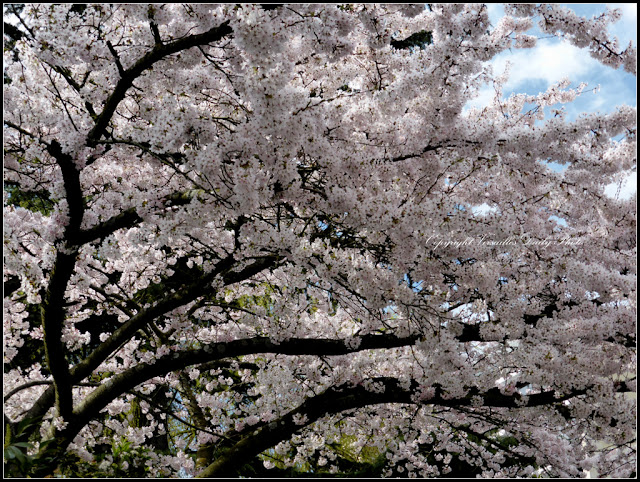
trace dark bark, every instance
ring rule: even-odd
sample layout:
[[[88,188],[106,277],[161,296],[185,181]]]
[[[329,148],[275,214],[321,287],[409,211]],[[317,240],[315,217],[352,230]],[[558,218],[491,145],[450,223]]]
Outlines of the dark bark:
[[[106,102],[103,110],[97,117],[95,127],[88,133],[87,146],[94,147],[103,135],[118,105],[124,98],[126,93],[136,78],[159,61],[171,55],[187,49],[217,41],[231,34],[232,30],[228,21],[201,34],[193,35],[168,43],[156,43],[151,51],[144,56],[128,69],[123,71],[120,80]]]
[[[135,208],[130,208],[93,227],[79,232],[76,237],[77,244],[84,244],[103,239],[121,229],[131,228],[144,221],[138,214]],[[183,193],[179,192],[161,199],[163,203],[166,207],[181,206],[187,204],[193,199],[193,195],[188,192]]]
[[[62,339],[62,330],[65,318],[64,299],[68,283],[75,269],[75,262],[78,251],[74,243],[80,228],[84,214],[84,206],[79,173],[71,156],[63,152],[59,143],[55,140],[49,144],[48,151],[55,159],[62,173],[68,207],[68,223],[65,229],[64,241],[57,243],[56,259],[50,275],[48,286],[44,292],[41,308],[41,315],[46,362],[54,381],[56,410],[65,420],[71,416],[73,405],[69,367],[66,355],[66,348]]]
[[[279,419],[256,429],[223,453],[197,477],[230,477],[237,476],[237,470],[245,463],[265,450],[281,442],[290,438],[293,434],[324,416],[371,405],[391,403],[439,405],[445,407],[456,407],[471,406],[475,397],[482,397],[484,407],[499,407],[515,409],[545,405],[553,407],[563,401],[586,393],[587,389],[574,391],[564,396],[557,396],[553,390],[530,395],[525,399],[517,392],[512,395],[504,395],[496,388],[483,392],[475,388],[470,390],[467,395],[461,398],[448,398],[441,388],[437,386],[434,396],[430,399],[420,400],[416,395],[417,385],[414,381],[409,389],[403,388],[394,378],[379,378],[371,380],[383,385],[384,389],[381,393],[371,392],[360,386],[344,386],[330,388],[321,394],[307,400],[298,407]],[[300,416],[305,421],[300,423]]]

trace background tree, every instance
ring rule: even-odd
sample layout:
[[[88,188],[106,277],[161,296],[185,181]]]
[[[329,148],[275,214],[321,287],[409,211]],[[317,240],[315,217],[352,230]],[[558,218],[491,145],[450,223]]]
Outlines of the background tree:
[[[537,95],[501,96],[505,77],[495,77],[484,63],[506,49],[532,46],[536,39],[526,34],[536,18],[543,33],[564,37],[609,66],[635,72],[635,48],[621,49],[605,34],[615,12],[588,21],[559,6],[512,5],[498,25],[491,25],[483,5],[384,6],[380,5],[82,5],[8,5],[5,10],[4,105],[5,458],[9,475],[175,475],[186,472],[203,476],[326,473],[433,476],[451,474],[576,476],[595,466],[601,475],[630,476],[635,468],[635,377],[635,218],[631,203],[607,198],[602,190],[617,175],[635,167],[635,109],[624,106],[609,114],[590,114],[573,121],[545,114],[544,107],[572,101],[583,90],[562,82]],[[496,98],[484,110],[462,108],[486,81],[496,86]],[[562,174],[547,167],[549,159],[569,166]],[[481,216],[472,209],[485,203],[492,209]]]

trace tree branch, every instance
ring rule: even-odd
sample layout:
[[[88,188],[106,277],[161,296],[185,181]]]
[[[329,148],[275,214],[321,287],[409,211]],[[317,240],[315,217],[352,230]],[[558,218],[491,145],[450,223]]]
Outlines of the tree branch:
[[[12,396],[21,391],[30,388],[34,386],[45,385],[51,385],[53,382],[50,380],[40,380],[38,381],[34,381],[23,384],[13,389],[3,397],[3,401],[6,403]]]
[[[168,56],[189,48],[217,41],[232,33],[228,20],[219,26],[211,29],[204,33],[190,36],[165,44],[155,44],[152,50],[145,55],[132,66],[121,73],[121,77],[105,104],[103,111],[98,115],[95,125],[86,138],[88,147],[94,147],[103,135],[118,105],[124,98],[126,93],[136,79],[154,64]]]
[[[515,409],[545,405],[552,406],[566,400],[586,393],[587,389],[575,391],[557,398],[554,390],[530,395],[525,399],[517,392],[512,395],[503,395],[496,387],[483,393],[474,388],[463,398],[446,398],[441,388],[437,386],[434,396],[428,399],[421,400],[414,395],[419,387],[414,381],[409,389],[403,388],[396,379],[381,377],[370,380],[382,385],[384,389],[379,392],[372,392],[361,386],[343,385],[329,388],[324,392],[303,402],[299,407],[289,412],[281,418],[255,430],[223,453],[203,471],[197,475],[198,478],[211,477],[234,477],[243,461],[250,460],[265,450],[289,438],[296,432],[325,416],[371,405],[393,403],[427,405],[436,405],[451,407],[472,406],[474,397],[482,397],[484,407],[503,407]]]
[[[16,41],[22,39],[26,34],[13,25],[7,22],[4,22],[3,27],[3,34],[8,36],[11,40]]]
[[[4,119],[3,122],[4,124],[13,129],[16,130],[22,134],[27,136],[39,142],[47,147],[50,147],[50,143],[49,143],[38,136],[32,133],[10,121]]]
[[[343,340],[321,339],[291,339],[279,344],[273,342],[267,338],[260,337],[206,345],[200,349],[168,354],[151,363],[141,363],[109,379],[84,399],[74,412],[73,422],[59,436],[59,440],[67,440],[67,445],[83,427],[116,397],[153,378],[192,366],[245,355],[264,353],[276,353],[288,355],[341,355],[369,349],[390,348],[414,344],[419,337],[415,336],[403,338],[381,335],[368,335],[358,338],[360,346],[348,347]],[[83,362],[72,369],[72,376],[75,381],[83,378],[90,365]]]
[[[231,271],[234,265],[234,259],[231,255],[218,262],[215,269],[206,275],[194,281],[183,289],[164,298],[151,307],[138,313],[119,328],[86,358],[68,371],[70,383],[76,383],[88,376],[105,360],[136,332],[158,317],[174,309],[184,305],[207,293],[211,289],[210,283],[217,276],[222,276],[223,283],[227,285],[242,281],[256,274],[265,269],[279,265],[283,261],[276,255],[266,256],[238,272]],[[31,418],[43,415],[52,406],[56,393],[52,387],[44,392],[29,411],[27,416]],[[66,359],[62,358],[66,367]]]
[[[59,142],[54,139],[47,148],[48,153],[54,158],[61,169],[68,207],[68,214],[69,220],[64,232],[64,240],[56,244],[56,258],[51,273],[48,286],[44,293],[41,309],[41,315],[46,362],[53,377],[55,390],[56,406],[59,415],[66,419],[72,415],[73,403],[69,367],[66,356],[66,347],[62,339],[62,330],[65,318],[64,299],[67,285],[74,271],[78,249],[74,242],[79,232],[84,214],[84,203],[80,181],[80,175],[71,156],[63,152]]]
[[[91,228],[80,231],[76,237],[77,244],[85,244],[96,240],[103,239],[120,229],[131,228],[144,221],[137,213],[136,208],[132,207]],[[187,204],[198,195],[197,189],[192,191],[180,192],[167,196],[163,199],[164,203],[168,206],[178,206]]]

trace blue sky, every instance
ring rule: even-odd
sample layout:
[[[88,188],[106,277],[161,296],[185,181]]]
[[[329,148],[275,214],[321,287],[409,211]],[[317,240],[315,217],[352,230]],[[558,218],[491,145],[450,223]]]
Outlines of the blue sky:
[[[490,62],[496,75],[502,74],[508,61],[511,63],[509,79],[504,89],[504,96],[508,97],[513,92],[535,94],[544,91],[551,85],[564,78],[570,79],[572,87],[584,82],[588,84],[586,91],[599,86],[598,93],[585,93],[574,102],[565,106],[568,119],[573,119],[582,112],[611,112],[618,106],[623,104],[637,106],[636,77],[619,69],[615,70],[605,66],[590,57],[586,49],[580,49],[556,38],[542,38],[534,49],[514,49],[501,53]],[[607,8],[620,8],[623,17],[609,28],[610,34],[618,37],[621,47],[626,47],[630,41],[637,46],[637,4],[570,4],[566,5],[577,13],[589,17],[601,14]],[[481,106],[488,104],[496,92],[491,85],[487,85],[476,99],[471,100],[468,105]],[[623,182],[619,195],[622,199],[629,197],[636,191],[636,177],[634,172]],[[495,24],[504,13],[503,5],[499,4],[488,4],[490,20]],[[619,186],[610,186],[606,192],[614,196]]]
[[[510,77],[504,92],[507,97],[512,92],[536,94],[565,77],[570,79],[575,86],[585,81],[591,87],[601,86],[599,94],[585,95],[575,101],[573,106],[567,106],[569,116],[586,111],[593,112],[597,111],[608,112],[620,104],[636,105],[636,80],[634,76],[625,72],[621,69],[616,70],[602,65],[590,57],[586,49],[580,49],[556,38],[542,38],[534,49],[513,49],[497,56],[490,62],[496,74],[503,73],[507,61],[511,62]],[[596,4],[574,5],[566,5],[577,13],[590,17],[601,13],[607,8],[620,8],[623,14],[621,20],[610,27],[610,33],[618,37],[621,46],[626,46],[631,41],[637,45],[637,4]],[[504,12],[502,4],[488,4],[491,21],[495,24]],[[487,87],[476,102],[483,103],[489,100],[494,93],[492,86]]]

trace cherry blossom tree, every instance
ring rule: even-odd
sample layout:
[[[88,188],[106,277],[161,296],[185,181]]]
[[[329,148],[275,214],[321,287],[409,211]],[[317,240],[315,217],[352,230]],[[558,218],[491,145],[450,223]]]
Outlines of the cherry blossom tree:
[[[486,476],[580,476],[595,468],[600,475],[629,476],[635,472],[635,202],[606,197],[604,187],[636,166],[636,109],[627,106],[570,120],[547,107],[571,102],[586,89],[564,81],[537,95],[502,95],[507,76],[492,71],[487,62],[504,50],[535,46],[532,26],[584,49],[603,64],[635,74],[636,48],[622,48],[606,34],[618,11],[586,20],[557,5],[508,5],[505,18],[492,25],[484,5],[6,5],[4,35],[4,351],[5,459],[10,475],[32,475],[225,476],[305,469],[334,473],[374,464],[383,476],[438,476],[463,470]],[[487,82],[495,87],[495,99],[482,110],[464,107]],[[565,165],[563,173],[549,168],[549,161]]]

